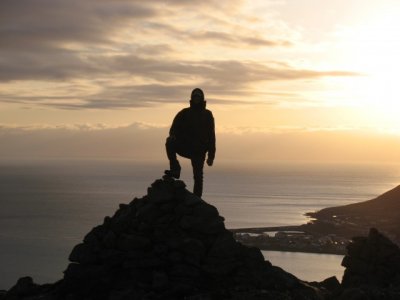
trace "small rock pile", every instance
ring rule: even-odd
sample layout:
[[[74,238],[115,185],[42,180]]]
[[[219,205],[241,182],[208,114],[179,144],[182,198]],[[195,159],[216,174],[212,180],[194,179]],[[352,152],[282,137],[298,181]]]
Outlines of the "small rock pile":
[[[64,273],[64,278],[46,289],[44,296],[40,289],[29,281],[26,285],[37,292],[28,299],[108,299],[112,300],[133,299],[263,299],[320,299],[317,289],[310,286],[288,273],[266,261],[259,249],[247,247],[235,241],[231,232],[224,228],[224,218],[220,216],[216,208],[188,191],[183,182],[169,177],[165,177],[154,182],[148,190],[147,196],[136,198],[129,204],[120,204],[119,208],[112,217],[106,217],[103,224],[95,227],[85,236],[83,242],[75,246],[69,257],[70,263]],[[14,287],[13,298],[7,296],[3,299],[26,299],[18,285]]]
[[[400,299],[400,251],[399,247],[375,229],[371,228],[368,237],[355,237],[347,248],[347,254],[342,261],[342,265],[346,268],[342,282],[342,288],[344,291],[341,299]]]

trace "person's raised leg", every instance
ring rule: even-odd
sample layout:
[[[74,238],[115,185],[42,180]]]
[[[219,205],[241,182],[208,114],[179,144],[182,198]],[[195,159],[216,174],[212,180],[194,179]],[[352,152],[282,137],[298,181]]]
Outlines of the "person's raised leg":
[[[172,177],[179,179],[181,171],[181,167],[177,158],[177,143],[176,139],[169,137],[168,137],[166,141],[166,150],[167,156],[169,160],[170,168],[169,170],[165,170],[165,174]]]

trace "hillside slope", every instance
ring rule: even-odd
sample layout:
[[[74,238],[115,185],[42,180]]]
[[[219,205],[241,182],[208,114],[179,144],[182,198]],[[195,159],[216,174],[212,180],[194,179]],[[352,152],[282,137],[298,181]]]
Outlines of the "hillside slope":
[[[398,186],[373,199],[367,201],[341,206],[326,208],[316,212],[306,214],[309,216],[316,219],[307,225],[330,227],[343,233],[347,231],[349,236],[356,234],[363,234],[367,233],[370,227],[374,227],[387,234],[392,239],[398,242],[400,238],[400,219],[399,215],[400,207],[400,186]]]

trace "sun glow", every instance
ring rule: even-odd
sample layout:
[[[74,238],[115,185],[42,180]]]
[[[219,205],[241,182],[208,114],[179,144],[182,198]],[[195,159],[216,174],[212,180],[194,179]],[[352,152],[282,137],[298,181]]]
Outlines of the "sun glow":
[[[347,95],[346,100],[348,105],[359,107],[370,119],[370,123],[374,125],[378,124],[389,129],[400,132],[400,126],[398,121],[400,113],[400,99],[399,78],[400,60],[399,56],[400,50],[400,38],[398,34],[400,27],[400,20],[387,16],[386,17],[346,31],[346,41],[344,44],[347,54],[347,64],[362,75],[350,80],[343,81],[343,87]]]

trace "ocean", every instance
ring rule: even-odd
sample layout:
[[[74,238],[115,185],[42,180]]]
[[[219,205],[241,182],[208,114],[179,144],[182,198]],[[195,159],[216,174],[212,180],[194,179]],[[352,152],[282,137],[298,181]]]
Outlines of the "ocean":
[[[113,214],[120,203],[129,203],[133,198],[145,195],[148,186],[162,175],[167,163],[125,161],[44,160],[40,161],[0,161],[0,289],[9,289],[21,276],[32,276],[37,283],[48,283],[61,279],[68,262],[68,256],[72,249],[92,227],[102,223],[104,217]],[[213,168],[205,167],[204,200],[217,207],[221,215],[225,217],[226,228],[260,227],[265,226],[298,225],[307,221],[304,213],[327,207],[363,201],[373,198],[398,185],[400,181],[400,165],[356,164],[322,164],[288,163],[242,164],[217,161]],[[341,279],[343,268],[339,265],[343,257],[335,255],[263,251],[265,258],[302,279],[310,281],[321,280],[333,275]],[[191,165],[184,161],[182,177],[190,190],[192,187]]]

